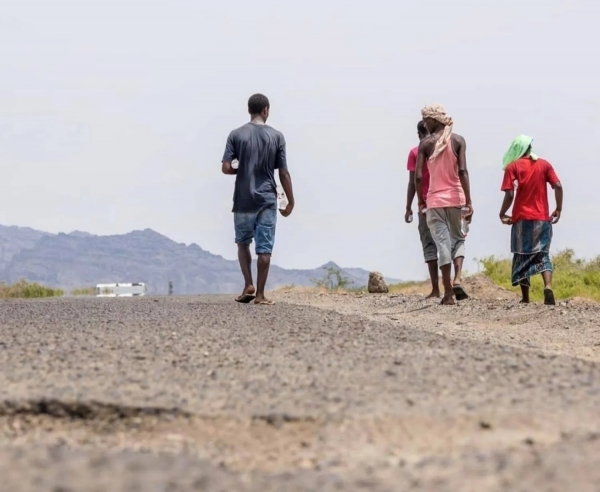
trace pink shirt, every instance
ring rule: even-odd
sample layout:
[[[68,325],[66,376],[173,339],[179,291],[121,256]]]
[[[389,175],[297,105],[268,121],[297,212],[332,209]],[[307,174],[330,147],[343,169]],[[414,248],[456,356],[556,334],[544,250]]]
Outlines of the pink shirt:
[[[411,150],[408,157],[407,166],[407,170],[410,172],[416,172],[416,166],[418,154],[418,146]],[[425,163],[422,172],[422,190],[425,201],[427,198],[429,187],[429,173],[427,163]]]
[[[433,160],[429,159],[428,164],[430,179],[427,203],[427,208],[462,207],[466,202],[465,196],[463,191],[458,172],[458,159],[452,147],[452,139],[443,151]]]

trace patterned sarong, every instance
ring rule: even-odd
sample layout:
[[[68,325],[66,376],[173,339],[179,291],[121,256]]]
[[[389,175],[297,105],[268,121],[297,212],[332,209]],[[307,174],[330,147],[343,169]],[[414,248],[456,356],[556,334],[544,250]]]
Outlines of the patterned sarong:
[[[552,223],[545,221],[520,221],[512,226],[511,237],[511,252],[513,253],[512,276],[511,280],[513,286],[521,285],[526,286],[530,286],[530,277],[545,271],[553,271],[553,266],[550,259],[549,252],[553,234]]]

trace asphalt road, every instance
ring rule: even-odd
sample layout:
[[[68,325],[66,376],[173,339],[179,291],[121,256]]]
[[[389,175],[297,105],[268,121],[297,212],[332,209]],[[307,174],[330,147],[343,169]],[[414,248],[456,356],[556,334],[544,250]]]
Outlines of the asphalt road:
[[[0,304],[0,490],[16,491],[167,491],[374,490],[600,491],[600,412],[600,366],[595,360],[492,340],[456,336],[443,328],[449,312],[436,305],[417,315],[421,298],[386,298],[386,307],[413,315],[376,318],[370,314],[294,301],[293,295],[272,307],[234,304],[229,297],[210,297],[7,301]],[[482,320],[472,313],[483,305],[476,300],[464,305],[464,322],[474,319],[473,331]],[[597,329],[593,319],[578,330]],[[339,301],[345,305],[360,302],[350,298]]]

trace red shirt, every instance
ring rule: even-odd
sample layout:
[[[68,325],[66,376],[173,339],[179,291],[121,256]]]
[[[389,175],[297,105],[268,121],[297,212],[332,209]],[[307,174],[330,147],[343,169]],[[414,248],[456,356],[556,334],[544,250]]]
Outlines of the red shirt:
[[[429,189],[429,185],[430,177],[428,168],[426,163],[424,163],[422,178],[422,189],[424,200],[426,200]],[[418,146],[410,151],[408,158],[407,164],[407,168],[409,172],[416,172],[416,168],[418,152]]]
[[[502,185],[502,191],[510,191],[516,187],[516,196],[512,213],[513,223],[522,220],[551,221],[549,210],[547,184],[554,186],[559,183],[559,179],[551,164],[542,158],[534,161],[526,157],[513,162],[506,168]]]

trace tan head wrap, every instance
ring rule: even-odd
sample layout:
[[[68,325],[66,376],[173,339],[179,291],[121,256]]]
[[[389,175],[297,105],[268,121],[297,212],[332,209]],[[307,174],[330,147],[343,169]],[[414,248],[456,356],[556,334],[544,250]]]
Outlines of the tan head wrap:
[[[440,154],[446,147],[450,141],[452,132],[453,124],[452,117],[448,116],[443,106],[435,104],[423,108],[421,112],[423,119],[430,118],[434,119],[445,126],[443,133],[436,143],[433,153],[430,158],[432,160]]]

